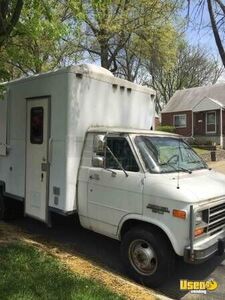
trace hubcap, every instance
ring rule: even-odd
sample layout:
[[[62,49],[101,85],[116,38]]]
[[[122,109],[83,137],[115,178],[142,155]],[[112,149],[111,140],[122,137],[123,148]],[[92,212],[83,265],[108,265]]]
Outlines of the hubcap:
[[[129,259],[132,265],[136,271],[142,275],[151,275],[156,271],[158,263],[157,261],[157,257],[154,250],[148,242],[144,240],[135,240],[130,244],[129,251]]]

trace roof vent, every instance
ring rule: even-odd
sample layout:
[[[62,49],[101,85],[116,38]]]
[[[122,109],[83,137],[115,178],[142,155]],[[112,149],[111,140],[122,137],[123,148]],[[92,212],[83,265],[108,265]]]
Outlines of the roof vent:
[[[82,73],[76,73],[76,77],[82,79],[83,75]]]

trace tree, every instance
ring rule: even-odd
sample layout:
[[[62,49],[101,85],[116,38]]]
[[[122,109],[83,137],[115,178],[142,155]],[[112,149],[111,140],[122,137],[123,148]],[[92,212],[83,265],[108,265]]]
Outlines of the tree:
[[[15,28],[17,34],[11,38],[10,42],[2,49],[0,61],[1,64],[4,68],[4,78],[10,79],[24,75],[34,74],[51,70],[67,64],[67,59],[71,62],[76,59],[77,54],[74,40],[76,39],[75,32],[75,24],[70,24],[70,13],[64,1],[50,0],[29,0],[31,1],[25,0],[23,9],[20,20]]]
[[[0,0],[0,48],[10,35],[12,31],[17,23],[19,19],[23,5],[23,0],[12,0],[14,1],[6,0]]]
[[[80,22],[81,26],[81,34],[83,38],[80,47],[95,59],[99,59],[101,63],[101,66],[114,72],[117,70],[117,59],[121,51],[123,51],[130,42],[136,39],[140,42],[151,43],[150,34],[157,30],[169,19],[171,14],[179,7],[179,1],[165,0],[161,1],[151,0],[141,0],[137,1],[133,0],[88,0],[84,1],[80,0],[69,0],[69,4],[74,16],[75,20]]]
[[[194,11],[194,15],[198,14],[199,15],[203,16],[205,8],[206,9],[207,9],[209,14],[210,24],[214,37],[219,54],[224,67],[225,67],[225,56],[224,41],[225,35],[224,37],[225,25],[225,5],[222,0],[196,0],[195,3]],[[189,18],[191,17],[189,11],[190,13],[190,4],[191,6],[190,0],[188,0],[188,14]],[[202,27],[202,18],[201,16],[200,24]]]
[[[169,100],[175,92],[177,90],[187,88],[195,87],[204,85],[213,84],[218,80],[223,71],[218,62],[203,49],[199,47],[193,47],[188,45],[187,43],[183,42],[179,46],[175,63],[169,69],[154,63],[154,61],[147,62],[146,67],[149,71],[152,76],[151,86],[158,91],[157,99],[157,104],[158,110],[161,110],[162,108]]]
[[[118,68],[115,75],[137,83],[141,84],[149,82],[151,78],[151,74],[149,72],[149,68],[146,69],[146,65],[150,65],[150,62],[154,63],[155,68],[158,64],[162,68],[167,69],[171,67],[174,63],[176,59],[177,49],[177,42],[179,34],[173,26],[170,25],[172,24],[168,22],[164,24],[159,26],[155,26],[155,30],[145,33],[145,37],[143,40],[143,36],[139,37],[135,37],[135,39],[130,39],[118,56],[117,61]]]
[[[221,58],[222,62],[225,68],[225,56],[224,45],[223,47],[221,36],[219,32],[219,25],[216,20],[216,17],[213,11],[212,0],[207,0],[209,14],[212,28],[216,44]],[[225,8],[225,5],[219,0],[215,0],[216,3],[220,8],[223,15],[223,19],[222,24],[223,26],[224,27]],[[216,13],[218,17],[218,15],[220,14]],[[225,29],[223,28],[223,30]]]

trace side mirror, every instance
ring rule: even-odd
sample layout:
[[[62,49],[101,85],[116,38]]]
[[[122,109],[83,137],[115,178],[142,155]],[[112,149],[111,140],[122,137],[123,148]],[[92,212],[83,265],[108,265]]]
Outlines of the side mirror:
[[[96,135],[94,138],[93,149],[95,153],[104,153],[105,147],[106,145],[105,140],[105,136],[103,135]]]
[[[92,166],[95,167],[104,168],[104,157],[100,156],[94,156],[92,159]]]

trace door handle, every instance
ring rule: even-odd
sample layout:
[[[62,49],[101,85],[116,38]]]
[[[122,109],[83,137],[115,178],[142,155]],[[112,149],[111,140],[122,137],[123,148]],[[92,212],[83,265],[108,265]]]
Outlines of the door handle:
[[[45,173],[41,173],[41,182],[43,182],[44,174]]]
[[[94,175],[90,175],[89,178],[92,180],[99,180],[100,178],[98,174],[92,174]]]

